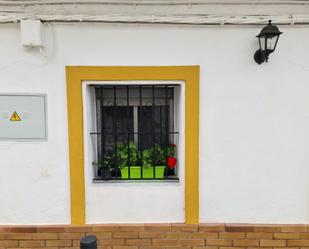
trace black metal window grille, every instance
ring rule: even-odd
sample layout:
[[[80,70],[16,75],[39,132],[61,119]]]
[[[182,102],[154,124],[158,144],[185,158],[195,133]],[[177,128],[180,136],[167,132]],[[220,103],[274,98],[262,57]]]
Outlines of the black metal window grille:
[[[95,150],[95,160],[93,161],[94,171],[94,180],[178,180],[177,164],[177,144],[179,132],[174,130],[175,122],[174,103],[174,95],[175,85],[95,85],[96,121],[96,132],[90,133],[94,140]]]

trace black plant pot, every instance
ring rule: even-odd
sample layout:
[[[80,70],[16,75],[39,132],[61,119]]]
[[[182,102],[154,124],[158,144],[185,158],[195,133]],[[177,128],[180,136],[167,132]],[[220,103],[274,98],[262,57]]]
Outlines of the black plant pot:
[[[100,177],[104,180],[108,180],[112,179],[112,174],[109,168],[103,168],[99,169],[99,173],[98,171]]]
[[[121,178],[121,171],[118,167],[118,169],[113,169],[111,173],[113,178],[114,176],[116,179],[119,178],[117,179]]]
[[[174,168],[170,169],[171,168],[166,169],[165,167],[164,175],[166,175],[166,171],[167,169],[167,174],[168,176],[172,176],[176,174],[175,173]]]

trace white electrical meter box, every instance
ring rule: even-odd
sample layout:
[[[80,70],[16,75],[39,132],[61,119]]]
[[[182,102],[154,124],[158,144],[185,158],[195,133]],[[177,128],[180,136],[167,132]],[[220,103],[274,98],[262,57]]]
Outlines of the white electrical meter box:
[[[46,101],[46,95],[40,94],[27,95],[9,94],[0,94],[0,139],[5,140],[28,140],[47,139],[47,124]]]
[[[42,31],[43,29],[42,24],[40,20],[22,20],[21,19],[20,24],[21,44],[25,47],[29,48],[34,47],[43,47],[43,43],[42,36],[43,38]]]

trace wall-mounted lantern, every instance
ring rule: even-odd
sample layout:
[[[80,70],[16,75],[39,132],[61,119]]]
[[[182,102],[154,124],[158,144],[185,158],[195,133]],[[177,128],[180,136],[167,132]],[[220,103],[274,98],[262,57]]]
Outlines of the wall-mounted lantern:
[[[267,63],[269,54],[270,54],[275,51],[276,46],[280,35],[283,33],[279,31],[279,30],[277,26],[273,25],[269,19],[269,23],[261,30],[260,34],[256,36],[258,38],[260,49],[255,52],[254,57],[255,62],[259,64],[263,63],[265,60]]]

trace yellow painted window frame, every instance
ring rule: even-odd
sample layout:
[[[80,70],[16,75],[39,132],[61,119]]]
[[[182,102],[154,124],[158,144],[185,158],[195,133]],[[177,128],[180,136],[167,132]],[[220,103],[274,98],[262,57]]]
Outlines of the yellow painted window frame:
[[[71,225],[81,225],[85,224],[85,192],[84,169],[84,146],[82,83],[84,80],[105,81],[156,80],[183,80],[185,83],[185,222],[188,224],[197,224],[199,221],[199,66],[102,66],[66,66],[67,92],[68,122],[69,148],[70,170],[71,213]]]

